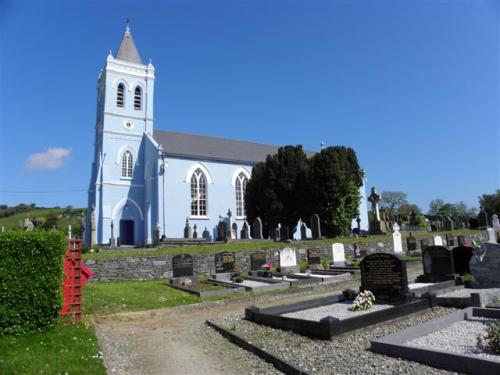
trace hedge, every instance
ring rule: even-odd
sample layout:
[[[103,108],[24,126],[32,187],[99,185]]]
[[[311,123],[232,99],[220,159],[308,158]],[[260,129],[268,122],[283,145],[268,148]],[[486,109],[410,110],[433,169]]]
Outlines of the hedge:
[[[65,237],[62,233],[35,231],[33,232],[10,232],[0,233],[0,334],[23,334],[52,325],[58,317],[62,302],[62,287],[64,256],[67,243]]]

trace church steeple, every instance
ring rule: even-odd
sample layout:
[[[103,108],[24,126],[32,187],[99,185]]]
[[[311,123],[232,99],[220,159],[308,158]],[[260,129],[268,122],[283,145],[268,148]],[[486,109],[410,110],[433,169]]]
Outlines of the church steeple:
[[[132,37],[129,26],[128,21],[127,22],[126,29],[124,35],[117,53],[116,58],[117,59],[138,64],[143,64],[138,51]]]

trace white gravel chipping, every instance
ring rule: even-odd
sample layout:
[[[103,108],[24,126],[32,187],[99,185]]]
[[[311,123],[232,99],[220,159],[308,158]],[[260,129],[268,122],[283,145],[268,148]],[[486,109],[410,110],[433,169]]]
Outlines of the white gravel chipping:
[[[423,288],[434,284],[432,283],[409,283],[408,286],[409,290],[417,290],[421,288]]]
[[[297,273],[293,274],[295,275],[306,276],[316,278],[328,278],[335,277],[332,275],[321,275],[315,274]]]
[[[493,322],[497,319],[488,319],[473,317],[471,319],[454,323],[443,329],[421,337],[409,341],[404,344],[416,347],[430,348],[463,354],[472,355],[483,357],[500,362],[500,356],[493,353],[487,353],[477,345],[477,339],[478,335],[485,333],[486,327],[485,322]]]
[[[377,304],[372,306],[369,310],[355,311],[350,311],[349,308],[352,307],[352,302],[341,302],[332,304],[285,314],[281,316],[300,319],[314,321],[319,321],[327,316],[331,316],[342,320],[343,319],[360,316],[365,314],[387,309],[393,307],[393,305],[389,305]]]
[[[478,289],[462,288],[464,289],[460,289],[453,291],[441,294],[438,294],[438,297],[466,297],[470,296],[471,293],[478,293],[482,295],[499,295],[500,297],[500,288],[494,288]]]
[[[266,286],[271,285],[268,283],[262,282],[250,280],[243,280],[243,282],[239,283],[234,282],[233,284],[235,285],[251,287],[255,287]]]

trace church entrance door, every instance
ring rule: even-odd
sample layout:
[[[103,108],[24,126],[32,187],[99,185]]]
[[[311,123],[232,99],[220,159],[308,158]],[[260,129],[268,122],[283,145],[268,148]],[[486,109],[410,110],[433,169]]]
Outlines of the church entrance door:
[[[134,221],[132,220],[120,220],[120,244],[125,245],[133,245],[134,243]]]

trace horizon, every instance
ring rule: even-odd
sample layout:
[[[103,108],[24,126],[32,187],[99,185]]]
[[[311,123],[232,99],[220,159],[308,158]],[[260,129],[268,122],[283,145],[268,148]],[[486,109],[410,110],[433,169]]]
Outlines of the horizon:
[[[492,0],[455,3],[372,1],[367,2],[277,1],[233,2],[222,0],[209,3],[197,1],[170,1],[145,8],[132,2],[88,3],[10,1],[2,2],[0,120],[2,127],[2,162],[0,166],[0,203],[12,206],[21,203],[50,207],[85,207],[93,154],[97,77],[111,48],[114,55],[125,29],[125,19],[130,18],[130,29],[144,64],[151,58],[156,69],[154,129],[283,146],[301,144],[305,150],[318,151],[323,140],[327,146],[341,145],[354,148],[367,178],[366,190],[375,185],[378,191],[401,191],[425,213],[431,200],[441,198],[448,204],[463,201],[470,207],[479,207],[477,197],[500,189],[500,4]]]

